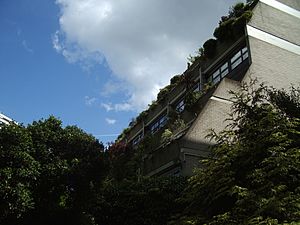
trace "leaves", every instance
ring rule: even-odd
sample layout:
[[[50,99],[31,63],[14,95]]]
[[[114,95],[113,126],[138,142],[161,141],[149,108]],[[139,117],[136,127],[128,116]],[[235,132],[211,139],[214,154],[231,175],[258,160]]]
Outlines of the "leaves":
[[[67,216],[70,210],[75,211],[80,215],[87,210],[92,201],[96,186],[94,184],[100,185],[100,182],[106,174],[108,168],[105,157],[104,150],[104,146],[93,137],[87,134],[77,127],[73,126],[62,127],[62,122],[52,116],[47,119],[34,122],[26,127],[20,125],[12,124],[6,126],[2,126],[0,130],[0,195],[1,199],[0,208],[0,220],[1,224],[15,224],[19,223],[38,224],[47,224],[52,222],[56,224],[62,216],[66,221],[70,220],[74,217]]]
[[[210,135],[217,141],[217,145],[213,148],[212,158],[203,162],[204,168],[198,170],[190,180],[189,186],[184,197],[189,206],[185,211],[190,215],[187,219],[194,218],[195,224],[276,224],[300,222],[300,194],[299,190],[300,182],[300,147],[299,142],[300,138],[299,131],[300,127],[299,118],[300,91],[296,88],[291,88],[290,92],[267,87],[263,84],[257,85],[257,81],[253,81],[248,85],[243,85],[241,92],[232,93],[234,102],[232,106],[233,113],[229,119],[231,123],[229,127],[219,134],[214,133]]]

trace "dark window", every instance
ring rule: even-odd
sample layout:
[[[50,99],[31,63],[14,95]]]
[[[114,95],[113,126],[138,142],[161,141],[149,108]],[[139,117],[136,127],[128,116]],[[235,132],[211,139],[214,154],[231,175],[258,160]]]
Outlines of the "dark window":
[[[228,62],[225,63],[214,72],[209,78],[209,82],[213,82],[215,84],[217,83],[229,73]]]
[[[158,118],[155,122],[150,125],[150,129],[152,134],[153,134],[160,129],[166,125],[168,119],[166,114]]]
[[[208,82],[212,82],[214,84],[218,83],[223,78],[227,75],[229,74],[229,72],[236,68],[239,65],[248,58],[248,51],[247,47],[244,47],[244,48],[238,51],[230,60],[230,64],[229,66],[229,62],[224,63],[224,64],[214,71],[212,75],[208,77]]]
[[[140,132],[133,140],[132,142],[134,146],[135,145],[136,145],[142,140],[143,136],[143,132]]]
[[[240,64],[248,58],[248,51],[247,47],[245,47],[242,49],[234,55],[231,59],[231,67],[232,71],[234,69]]]
[[[180,100],[176,106],[176,111],[179,113],[183,112],[185,107],[185,103],[183,98],[181,101]]]
[[[198,80],[197,84],[193,87],[193,92],[199,92],[200,90],[200,84]]]

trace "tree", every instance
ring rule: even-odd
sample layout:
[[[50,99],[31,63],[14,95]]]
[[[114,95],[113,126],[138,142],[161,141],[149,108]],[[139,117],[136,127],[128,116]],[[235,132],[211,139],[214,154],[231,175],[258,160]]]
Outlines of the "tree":
[[[295,224],[300,221],[300,116],[300,89],[292,88],[290,92],[279,90],[261,85],[255,90],[253,81],[250,85],[244,85],[240,93],[232,93],[234,102],[232,107],[231,124],[227,129],[219,134],[212,133],[211,137],[217,141],[217,145],[213,148],[211,159],[203,161],[205,167],[198,170],[190,180],[189,186],[182,200],[189,204],[185,211],[185,215],[178,224]]]
[[[90,206],[95,199],[95,195],[104,177],[106,176],[108,168],[107,157],[102,144],[92,136],[84,132],[76,126],[72,126],[62,127],[62,122],[51,115],[48,119],[34,122],[26,127],[15,125],[4,126],[0,131],[0,160],[1,188],[0,192],[1,200],[1,219],[7,224],[92,224],[92,217],[88,212]],[[16,211],[11,211],[12,207]],[[12,214],[9,218],[8,213]]]
[[[10,125],[1,125],[0,130],[0,207],[0,222],[2,225],[7,218],[20,218],[29,210],[35,207],[33,197],[33,188],[32,186],[36,181],[40,174],[40,164],[32,157],[33,149],[33,144],[29,132],[22,126],[11,123]]]
[[[91,213],[95,216],[95,222],[100,225],[102,224],[117,225],[165,225],[170,217],[180,212],[181,208],[181,203],[177,202],[176,199],[182,192],[186,185],[186,179],[182,177],[168,177],[152,178],[143,177],[139,181],[129,180],[124,180],[120,182],[115,182],[111,180],[107,180],[97,198],[97,203],[93,208],[95,212]]]

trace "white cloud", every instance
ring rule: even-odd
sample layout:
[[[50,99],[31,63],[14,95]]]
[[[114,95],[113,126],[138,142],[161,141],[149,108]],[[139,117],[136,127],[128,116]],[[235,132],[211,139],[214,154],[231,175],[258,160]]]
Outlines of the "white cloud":
[[[106,119],[107,124],[112,125],[113,125],[117,122],[116,121],[115,119],[106,118],[105,121]]]
[[[102,88],[101,95],[107,97],[113,94],[115,94],[123,91],[123,92],[127,90],[126,88],[126,84],[122,83],[123,82],[110,80],[104,84]]]
[[[102,63],[104,62],[104,58],[99,52],[95,51],[89,51],[85,49],[84,50],[84,46],[81,46],[75,43],[70,43],[66,37],[65,37],[63,32],[57,31],[52,35],[52,43],[53,47],[56,51],[64,56],[69,63],[74,63],[79,62],[80,66],[86,71],[89,72],[89,70],[93,67],[95,63]]]
[[[111,103],[101,103],[101,107],[106,108],[104,109],[108,112],[113,110],[114,108]]]
[[[26,40],[23,40],[22,43],[22,45],[27,52],[32,53],[34,52],[32,48],[28,47],[30,46],[28,45]]]
[[[102,107],[108,112],[113,110],[117,112],[124,111],[130,111],[134,109],[132,105],[128,103],[124,102],[125,103],[119,103],[115,104],[109,103],[101,103],[101,107]]]
[[[88,106],[90,106],[94,104],[94,103],[98,100],[94,97],[85,96],[85,104]]]
[[[129,95],[126,103],[118,106],[119,109],[130,108],[139,109],[143,108],[154,99],[160,88],[167,84],[173,75],[182,73],[186,68],[186,58],[197,50],[205,40],[212,36],[213,28],[217,25],[219,17],[227,12],[230,5],[236,2],[236,0],[190,0],[186,1],[178,0],[153,0],[149,1],[131,0],[116,1],[104,0],[56,0],[62,12],[59,19],[60,29],[53,36],[53,47],[71,62],[82,61],[91,57],[96,57],[95,61],[103,63],[103,57],[105,57],[110,68],[119,80],[126,83],[126,89]]]
[[[126,103],[119,103],[114,105],[115,111],[129,111],[133,109],[131,108],[133,108],[131,104],[124,102]]]

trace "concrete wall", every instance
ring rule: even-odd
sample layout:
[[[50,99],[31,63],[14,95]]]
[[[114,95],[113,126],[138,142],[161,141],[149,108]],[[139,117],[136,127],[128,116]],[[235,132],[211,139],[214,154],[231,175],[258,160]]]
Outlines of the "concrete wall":
[[[195,167],[201,166],[200,159],[206,158],[210,155],[209,147],[214,143],[206,137],[210,132],[211,128],[217,132],[223,131],[230,121],[226,121],[227,118],[229,118],[229,113],[231,109],[231,101],[229,101],[232,96],[229,94],[229,90],[238,91],[240,86],[240,82],[235,81],[225,78],[220,82],[217,88],[193,123],[184,137],[181,141],[181,151],[182,171],[182,175],[191,175]]]
[[[211,143],[206,137],[209,133],[210,129],[213,129],[217,132],[222,131],[228,123],[225,119],[229,117],[228,115],[231,106],[230,102],[223,99],[230,99],[231,95],[229,94],[229,90],[238,90],[240,85],[239,82],[224,78],[220,83],[217,88],[200,113],[187,133],[184,138],[188,142]]]
[[[277,0],[277,1],[282,3],[299,11],[300,11],[300,1],[298,0]]]
[[[248,27],[250,51],[251,51],[252,64],[244,78],[246,82],[255,77],[261,82],[266,82],[266,84],[271,85],[277,88],[282,88],[286,89],[290,87],[291,84],[300,85],[300,25],[300,19],[297,17],[265,4],[259,2],[253,11],[253,17],[249,23],[250,27]],[[290,3],[294,3],[297,5],[295,1],[289,1]],[[255,28],[259,28],[259,30],[255,30]],[[261,32],[261,30],[266,32]]]
[[[283,49],[252,37],[249,37],[249,41],[251,50],[252,64],[249,69],[243,81],[248,82],[250,78],[257,78],[259,82],[264,82],[268,85],[278,88],[288,89],[291,84],[300,85],[300,56],[296,54]]]
[[[275,8],[269,5],[259,2],[255,7],[253,11],[253,15],[250,22],[248,23],[249,25],[264,31],[293,43],[300,45],[300,31],[299,18]]]

